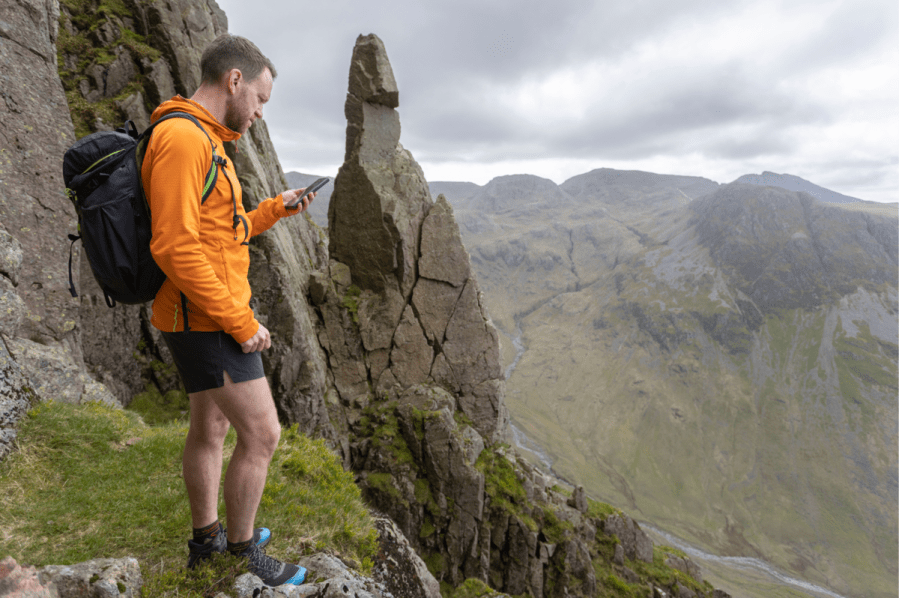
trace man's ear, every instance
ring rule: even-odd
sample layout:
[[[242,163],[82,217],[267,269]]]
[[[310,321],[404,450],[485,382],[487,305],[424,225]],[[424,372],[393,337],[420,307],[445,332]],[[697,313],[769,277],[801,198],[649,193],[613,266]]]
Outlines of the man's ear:
[[[227,72],[226,76],[227,78],[227,87],[231,95],[235,95],[237,92],[237,88],[239,84],[243,78],[242,73],[239,69],[235,68]]]

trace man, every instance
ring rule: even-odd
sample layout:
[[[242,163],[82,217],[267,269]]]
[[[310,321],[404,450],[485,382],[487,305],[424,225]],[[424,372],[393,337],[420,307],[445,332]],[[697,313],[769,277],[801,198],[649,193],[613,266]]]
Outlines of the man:
[[[304,568],[274,559],[260,551],[271,535],[266,528],[254,529],[255,516],[265,484],[268,467],[279,440],[280,426],[269,386],[264,375],[260,352],[272,346],[269,331],[257,321],[249,304],[251,292],[248,280],[249,238],[268,229],[281,218],[305,211],[315,194],[302,196],[303,189],[286,191],[249,212],[243,209],[240,184],[221,144],[236,140],[262,115],[263,105],[269,100],[276,72],[272,64],[250,40],[225,34],[214,40],[201,56],[201,85],[189,100],[179,95],[157,107],[152,116],[153,122],[170,112],[186,112],[199,120],[203,130],[185,118],[171,118],[156,127],[147,146],[141,177],[152,213],[151,253],[168,278],[154,299],[151,323],[161,330],[190,397],[190,425],[183,457],[183,473],[191,510],[195,538],[189,541],[188,568],[217,552],[227,551],[246,558],[249,570],[270,586],[302,584],[306,572]],[[227,536],[218,518],[218,496],[223,459],[222,450],[229,423],[236,429],[237,443],[223,482],[228,527]],[[202,200],[206,178],[213,162],[217,163],[217,178],[208,199]]]

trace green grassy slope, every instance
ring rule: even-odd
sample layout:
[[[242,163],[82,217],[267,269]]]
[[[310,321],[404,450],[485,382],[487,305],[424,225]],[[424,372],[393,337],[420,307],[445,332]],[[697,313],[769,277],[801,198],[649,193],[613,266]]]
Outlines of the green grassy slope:
[[[0,465],[0,554],[30,565],[67,564],[98,558],[136,557],[141,565],[145,596],[211,596],[229,588],[235,576],[243,572],[237,560],[223,559],[216,567],[187,572],[184,568],[191,524],[187,499],[180,473],[186,424],[180,420],[149,427],[133,413],[95,404],[77,406],[51,402],[36,407],[20,427],[19,449]],[[376,530],[353,477],[321,441],[312,441],[292,430],[285,430],[273,461],[258,514],[258,522],[272,529],[275,537],[267,551],[274,556],[286,559],[327,548],[355,560],[369,569],[377,549]],[[235,444],[233,430],[226,441],[225,467]]]
[[[815,344],[764,345],[739,359],[714,354],[708,337],[696,330],[693,343],[668,354],[657,349],[635,325],[628,332],[578,328],[580,320],[566,321],[564,306],[551,306],[525,320],[525,343],[529,347],[509,382],[508,407],[522,428],[554,457],[556,469],[570,479],[580,481],[597,497],[638,510],[643,518],[722,554],[762,557],[801,576],[852,595],[890,595],[895,586],[896,535],[895,496],[877,484],[895,473],[895,401],[886,400],[896,389],[895,373],[880,368],[869,374],[882,378],[883,401],[843,401],[823,389],[817,369],[803,379],[792,373],[804,369]],[[793,327],[792,339],[811,338],[825,327],[826,314],[813,318],[793,312],[765,322],[758,337],[774,337]],[[844,385],[859,385],[860,379],[839,355],[831,366],[842,373]],[[778,368],[761,386],[753,382],[755,369]],[[885,358],[877,352],[868,363]],[[800,329],[790,321],[806,320]],[[839,337],[846,344],[859,339]]]

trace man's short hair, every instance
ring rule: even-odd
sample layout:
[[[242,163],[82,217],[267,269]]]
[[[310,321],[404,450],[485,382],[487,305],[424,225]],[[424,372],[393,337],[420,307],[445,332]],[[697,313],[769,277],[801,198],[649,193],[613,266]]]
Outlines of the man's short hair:
[[[214,39],[204,51],[201,60],[201,78],[203,83],[217,84],[225,74],[235,68],[239,69],[247,81],[253,81],[268,67],[273,79],[277,76],[275,68],[270,60],[264,56],[257,46],[247,39],[239,36],[232,35],[225,33]]]

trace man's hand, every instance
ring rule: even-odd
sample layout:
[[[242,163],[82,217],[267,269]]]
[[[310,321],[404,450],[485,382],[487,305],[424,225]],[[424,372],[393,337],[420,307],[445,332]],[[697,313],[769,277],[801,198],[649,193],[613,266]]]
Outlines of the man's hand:
[[[241,348],[244,353],[248,353],[265,350],[271,347],[271,340],[269,331],[264,326],[260,324],[257,333],[247,341],[241,343]]]
[[[282,196],[284,204],[289,210],[298,210],[297,213],[307,210],[317,193],[308,194],[303,197],[304,188],[301,189],[289,190],[282,193]],[[297,201],[301,196],[303,196],[302,200],[294,206],[289,205]]]

